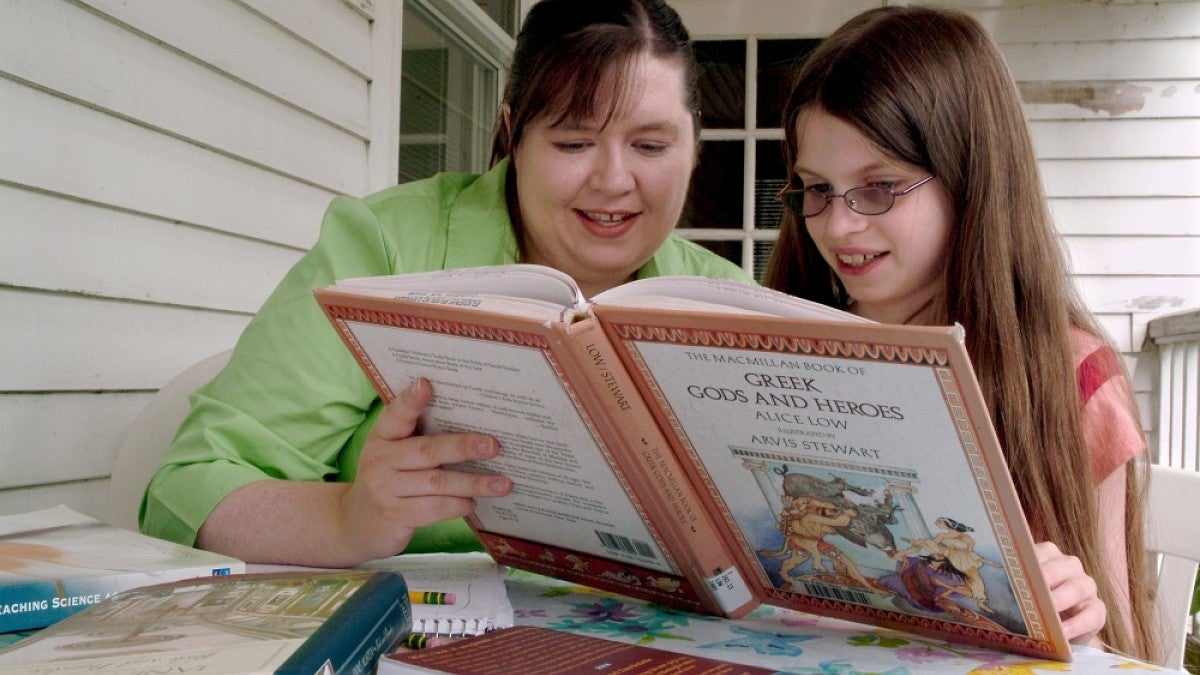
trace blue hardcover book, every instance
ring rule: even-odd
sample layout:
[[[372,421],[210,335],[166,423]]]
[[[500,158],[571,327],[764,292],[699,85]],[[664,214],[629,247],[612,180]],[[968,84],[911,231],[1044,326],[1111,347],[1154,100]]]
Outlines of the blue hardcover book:
[[[411,628],[411,612],[406,583],[400,573],[384,571],[336,570],[239,575],[182,581],[128,590],[98,603],[0,652],[0,674],[44,675],[48,674],[162,672],[329,674],[370,675],[380,655],[392,649]]]
[[[107,524],[62,506],[28,513],[0,516],[0,633],[41,628],[57,622],[122,590],[190,578],[218,576],[245,572],[245,564],[237,559],[173,543]]]

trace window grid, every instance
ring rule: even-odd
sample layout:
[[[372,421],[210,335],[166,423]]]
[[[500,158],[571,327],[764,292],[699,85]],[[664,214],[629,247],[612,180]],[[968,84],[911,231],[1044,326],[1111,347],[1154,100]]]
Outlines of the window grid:
[[[742,196],[740,208],[741,222],[726,227],[706,228],[681,228],[676,231],[683,237],[704,245],[710,242],[736,242],[740,249],[739,259],[734,261],[755,278],[760,277],[777,234],[777,229],[763,229],[756,226],[756,211],[762,199],[762,188],[757,172],[759,145],[762,141],[778,141],[783,138],[782,129],[758,128],[758,40],[754,36],[744,39],[744,73],[743,126],[739,129],[733,128],[701,129],[701,142],[739,142],[742,146]]]

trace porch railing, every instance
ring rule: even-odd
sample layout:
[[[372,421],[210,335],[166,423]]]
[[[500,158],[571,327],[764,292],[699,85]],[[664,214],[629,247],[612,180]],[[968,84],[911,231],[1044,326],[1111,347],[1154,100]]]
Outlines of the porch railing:
[[[1157,443],[1154,453],[1154,463],[1200,472],[1200,307],[1182,312],[1155,318],[1148,325],[1147,340],[1157,352],[1159,365]],[[1185,647],[1185,654],[1200,651],[1200,635],[1196,629],[1200,624],[1200,611],[1190,618],[1186,631],[1189,647]],[[1193,596],[1200,593],[1200,578]]]
[[[1156,463],[1200,472],[1200,307],[1183,312],[1155,318],[1148,324],[1148,339],[1157,349],[1159,357],[1158,412]]]

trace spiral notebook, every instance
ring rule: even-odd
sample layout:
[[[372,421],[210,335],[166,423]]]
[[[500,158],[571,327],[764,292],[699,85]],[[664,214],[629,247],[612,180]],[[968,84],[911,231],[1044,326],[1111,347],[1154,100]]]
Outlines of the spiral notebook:
[[[504,581],[506,569],[484,553],[434,553],[430,554],[407,554],[364,564],[359,567],[401,571],[410,591],[439,591],[455,594],[455,604],[412,604],[413,632],[433,636],[476,636],[497,628],[514,626],[514,614]]]

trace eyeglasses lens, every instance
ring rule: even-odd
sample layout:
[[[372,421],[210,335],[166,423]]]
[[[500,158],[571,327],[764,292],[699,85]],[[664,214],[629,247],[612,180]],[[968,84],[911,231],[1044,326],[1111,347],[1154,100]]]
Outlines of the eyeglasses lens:
[[[894,201],[894,197],[892,193],[881,188],[873,187],[862,187],[849,190],[845,196],[846,201],[850,208],[863,215],[876,215],[884,213],[890,209]]]

